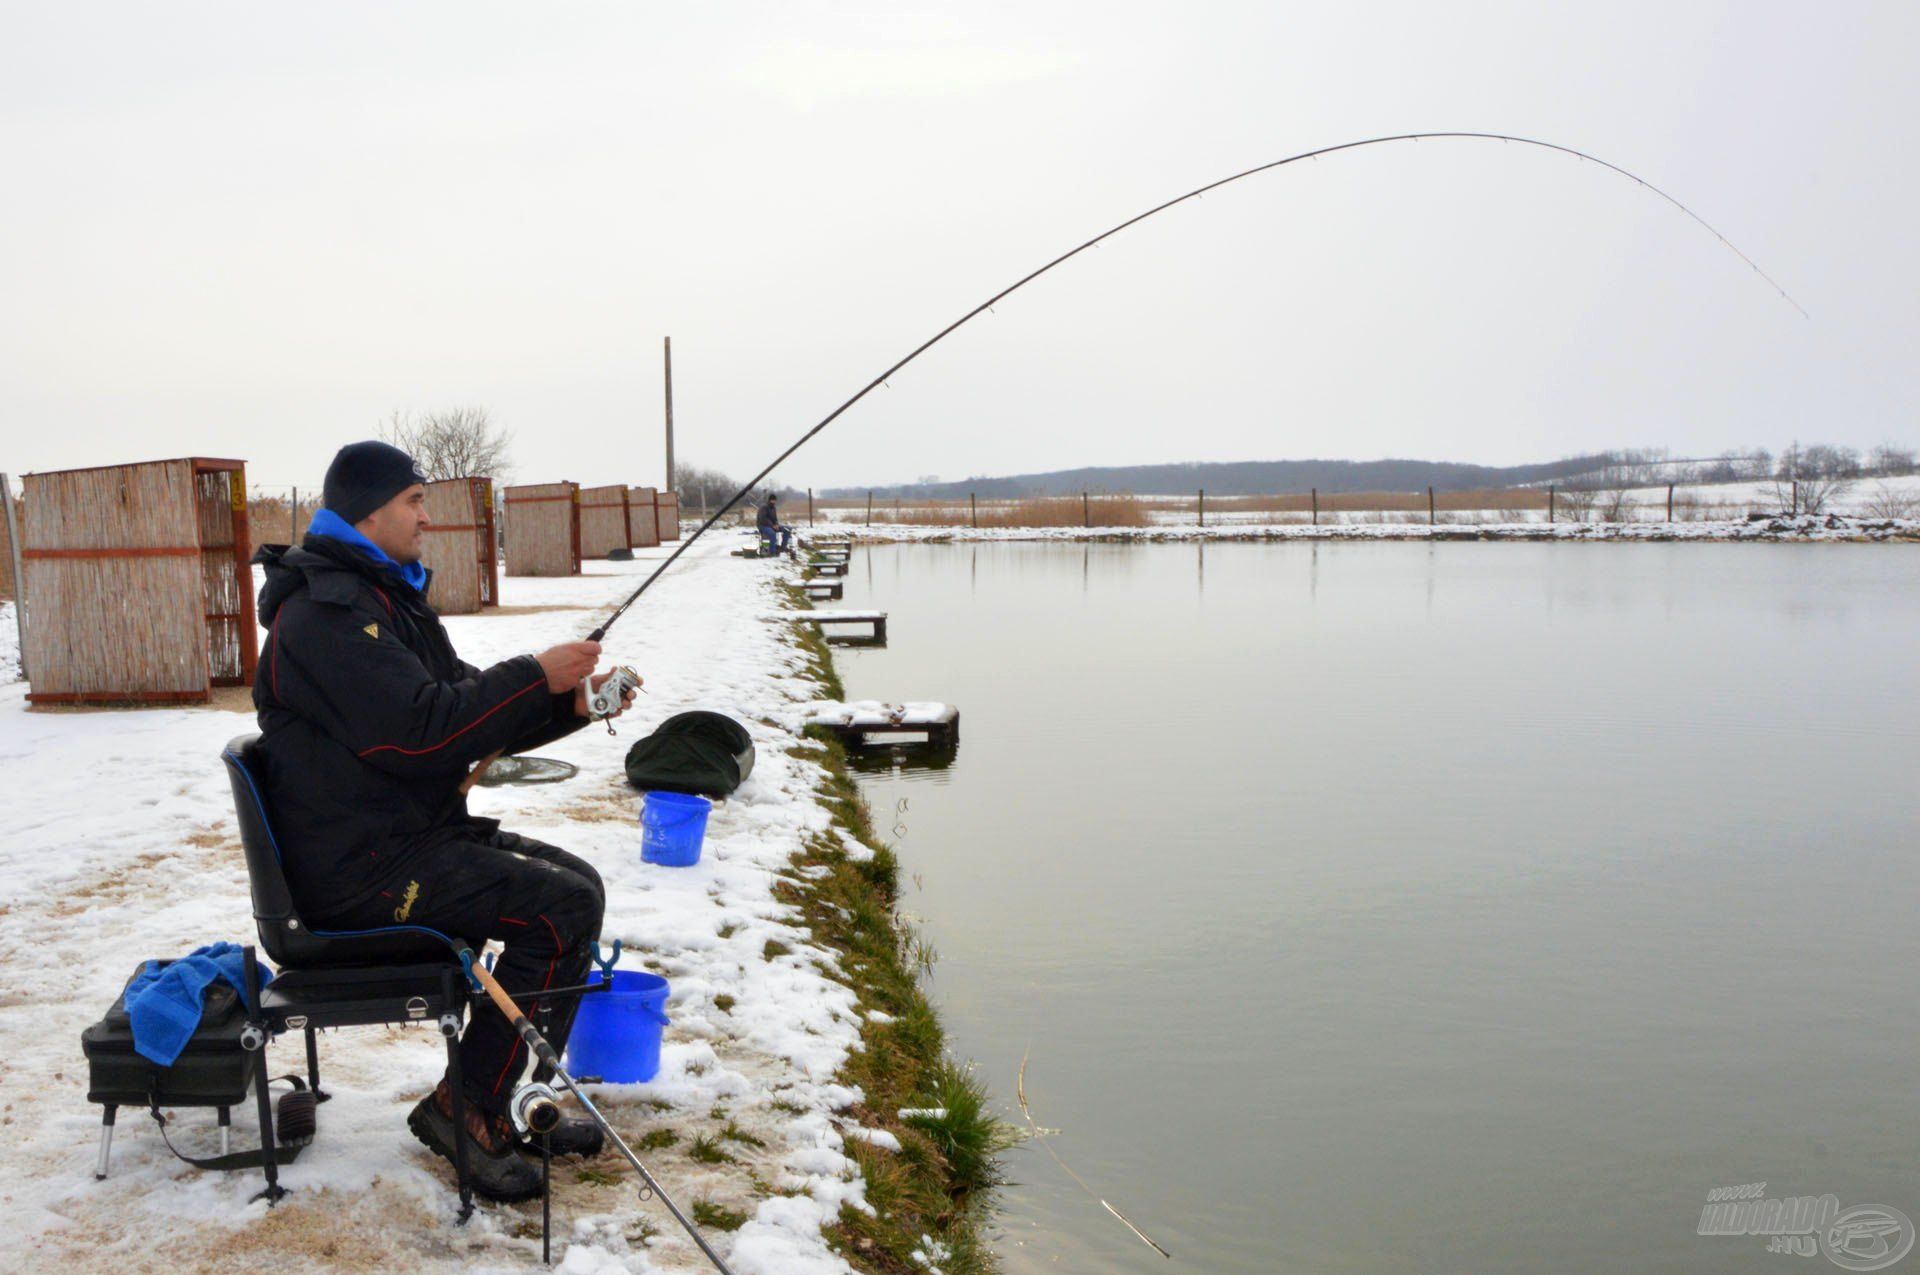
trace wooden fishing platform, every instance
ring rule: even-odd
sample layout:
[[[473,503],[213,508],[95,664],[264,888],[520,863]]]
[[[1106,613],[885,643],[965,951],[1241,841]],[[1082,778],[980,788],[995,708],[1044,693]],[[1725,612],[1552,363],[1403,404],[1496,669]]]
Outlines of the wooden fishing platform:
[[[818,625],[829,641],[861,642],[874,645],[884,645],[887,639],[887,613],[883,611],[856,610],[852,611],[802,611],[781,613],[778,617],[811,623]],[[842,636],[834,634],[829,630],[849,625],[870,626],[870,634]]]
[[[935,702],[916,702],[893,704],[871,701],[844,703],[828,701],[810,705],[807,722],[830,730],[847,748],[884,747],[907,742],[901,736],[922,736],[926,745],[935,749],[952,749],[958,745],[960,716],[956,705]]]
[[[836,562],[816,562],[809,564],[809,570],[815,575],[835,577],[845,577],[848,571],[848,564],[844,561]]]
[[[838,601],[843,599],[843,581],[835,580],[830,582],[818,581],[804,582],[802,586],[810,601]]]

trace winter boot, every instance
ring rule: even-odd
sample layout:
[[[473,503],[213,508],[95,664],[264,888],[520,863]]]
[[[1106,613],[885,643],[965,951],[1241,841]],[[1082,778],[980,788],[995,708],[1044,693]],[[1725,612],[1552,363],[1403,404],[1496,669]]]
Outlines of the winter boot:
[[[541,1194],[541,1170],[521,1156],[510,1123],[503,1117],[489,1115],[469,1100],[466,1105],[466,1128],[458,1135],[466,1140],[465,1153],[469,1178],[475,1193],[493,1201],[510,1202],[531,1199]],[[409,1128],[422,1143],[451,1164],[455,1163],[455,1133],[450,1090],[444,1078],[433,1093],[416,1104],[409,1116]]]

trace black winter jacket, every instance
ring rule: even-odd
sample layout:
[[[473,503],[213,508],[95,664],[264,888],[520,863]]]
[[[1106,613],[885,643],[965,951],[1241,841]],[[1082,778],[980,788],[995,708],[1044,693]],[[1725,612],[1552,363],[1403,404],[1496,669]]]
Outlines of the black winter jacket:
[[[427,599],[391,571],[340,540],[309,534],[301,547],[267,546],[255,558],[266,567],[258,614],[269,633],[254,685],[269,807],[290,887],[301,913],[323,922],[362,903],[406,872],[409,861],[427,847],[498,828],[496,821],[469,816],[459,785],[475,762],[497,751],[516,752],[552,741],[586,724],[573,710],[572,693],[552,694],[534,656],[518,656],[482,670],[460,661]]]

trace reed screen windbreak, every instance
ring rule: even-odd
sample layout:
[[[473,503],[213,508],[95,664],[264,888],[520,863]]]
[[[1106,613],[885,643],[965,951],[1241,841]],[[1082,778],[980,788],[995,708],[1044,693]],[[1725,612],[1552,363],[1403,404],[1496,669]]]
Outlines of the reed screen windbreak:
[[[614,550],[631,548],[628,521],[627,489],[623,484],[584,489],[580,493],[580,550],[582,558],[603,559]]]
[[[427,512],[430,520],[423,542],[422,561],[433,573],[427,600],[442,615],[475,613],[487,605],[496,605],[497,566],[493,530],[491,480],[486,478],[457,478],[426,483]]]
[[[22,540],[28,598],[27,664],[32,676],[29,699],[37,703],[204,702],[215,685],[242,685],[252,680],[256,650],[244,468],[239,461],[181,459],[25,476]]]
[[[581,574],[579,506],[580,490],[577,483],[561,482],[510,487],[504,491],[506,564],[508,575],[531,576],[565,576]]]
[[[652,487],[630,487],[628,491],[630,518],[630,548],[656,547],[660,542],[656,501],[658,492]]]
[[[0,516],[0,601],[16,599],[17,595],[13,571],[12,545],[7,520]],[[14,502],[14,518],[16,525],[22,516],[21,504],[17,498]]]

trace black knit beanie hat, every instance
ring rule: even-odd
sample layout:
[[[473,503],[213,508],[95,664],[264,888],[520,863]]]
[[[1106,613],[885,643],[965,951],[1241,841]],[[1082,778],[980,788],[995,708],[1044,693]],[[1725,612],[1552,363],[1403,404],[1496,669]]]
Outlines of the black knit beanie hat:
[[[329,467],[324,480],[323,503],[326,508],[350,524],[359,522],[410,486],[428,481],[407,453],[384,442],[370,440],[341,447]]]

